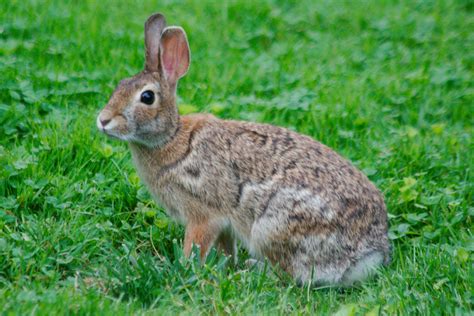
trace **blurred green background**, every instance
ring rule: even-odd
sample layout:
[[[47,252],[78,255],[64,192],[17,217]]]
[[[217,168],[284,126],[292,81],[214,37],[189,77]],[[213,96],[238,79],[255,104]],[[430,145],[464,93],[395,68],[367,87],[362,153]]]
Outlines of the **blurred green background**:
[[[474,5],[472,1],[227,1],[0,1],[0,314],[206,314],[323,314],[356,315],[401,314],[468,314],[473,312],[473,150]],[[243,263],[248,256],[242,249],[237,266],[228,266],[224,257],[212,254],[206,266],[183,259],[180,250],[183,229],[168,219],[160,206],[152,202],[133,169],[126,144],[108,139],[96,131],[95,118],[120,79],[138,73],[143,67],[143,24],[147,17],[158,10],[166,15],[169,24],[182,26],[187,32],[193,57],[189,73],[178,86],[180,113],[209,112],[221,117],[277,124],[314,137],[355,162],[385,194],[389,212],[394,261],[374,279],[350,289],[299,288],[287,277],[249,271]]]

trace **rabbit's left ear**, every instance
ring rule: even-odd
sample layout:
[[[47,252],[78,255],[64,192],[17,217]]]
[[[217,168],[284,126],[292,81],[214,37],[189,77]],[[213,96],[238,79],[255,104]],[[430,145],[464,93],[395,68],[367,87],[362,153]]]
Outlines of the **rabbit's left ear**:
[[[166,20],[164,16],[160,13],[156,13],[148,18],[145,24],[145,43],[146,53],[145,70],[153,72],[157,72],[159,69],[159,64],[160,60],[159,56],[159,52],[161,35],[166,26]]]
[[[168,27],[162,32],[160,47],[160,67],[166,79],[172,88],[175,88],[178,80],[179,79],[186,74],[190,64],[190,50],[185,31],[180,27]]]

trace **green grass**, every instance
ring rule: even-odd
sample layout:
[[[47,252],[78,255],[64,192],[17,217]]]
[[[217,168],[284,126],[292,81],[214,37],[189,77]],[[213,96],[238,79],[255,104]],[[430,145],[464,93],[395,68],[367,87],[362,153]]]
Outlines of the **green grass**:
[[[330,314],[339,311],[341,315],[414,314],[472,314],[474,307],[473,169],[474,83],[474,6],[471,1],[320,1],[196,1],[179,2],[167,1],[28,1],[0,1],[0,314],[165,314],[226,313]],[[320,140],[357,164],[385,194],[390,216],[390,236],[393,242],[393,262],[374,279],[350,289],[317,289],[297,286],[289,279],[246,269],[243,262],[248,255],[241,249],[239,263],[234,268],[214,253],[203,267],[194,260],[185,261],[180,250],[184,229],[169,220],[159,206],[154,204],[135,173],[126,144],[108,139],[95,130],[95,118],[120,79],[140,71],[143,64],[143,22],[156,10],[165,13],[170,24],[182,25],[188,33],[192,54],[191,70],[179,85],[181,112],[211,112],[220,117],[265,122],[288,127]]]

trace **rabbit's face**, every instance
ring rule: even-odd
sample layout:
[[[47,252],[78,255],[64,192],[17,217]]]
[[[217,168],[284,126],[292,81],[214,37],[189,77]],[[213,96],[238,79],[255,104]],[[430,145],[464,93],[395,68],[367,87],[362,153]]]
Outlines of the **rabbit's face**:
[[[188,42],[184,30],[179,27],[166,27],[166,22],[162,14],[155,14],[148,19],[145,25],[145,36],[146,58],[145,69],[134,77],[122,80],[112,95],[108,103],[97,118],[97,127],[103,132],[110,136],[123,140],[138,143],[150,147],[162,146],[176,135],[179,119],[176,103],[176,88],[178,80],[187,73],[190,61],[190,54]]]
[[[178,115],[175,103],[174,91],[171,92],[166,80],[160,80],[159,73],[143,72],[133,77],[122,80],[112,95],[108,103],[100,113],[97,118],[97,127],[103,132],[108,135],[122,140],[140,143],[152,147],[159,146],[167,141],[176,132],[178,121]]]

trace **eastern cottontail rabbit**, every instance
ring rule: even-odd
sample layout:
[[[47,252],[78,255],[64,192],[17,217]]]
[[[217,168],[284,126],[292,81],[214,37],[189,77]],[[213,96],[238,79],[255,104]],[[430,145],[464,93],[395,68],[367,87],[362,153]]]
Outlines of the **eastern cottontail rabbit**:
[[[315,282],[321,284],[348,284],[366,277],[375,267],[389,260],[390,247],[387,235],[387,214],[382,195],[366,177],[346,160],[327,147],[306,136],[275,126],[247,122],[225,121],[210,115],[179,116],[176,104],[176,82],[187,72],[190,62],[190,53],[186,34],[181,27],[166,27],[164,15],[156,14],[148,19],[145,25],[146,62],[144,71],[131,78],[122,80],[97,119],[97,127],[107,135],[129,142],[135,164],[142,179],[158,202],[166,208],[168,214],[186,226],[184,253],[189,256],[193,243],[199,246],[202,259],[215,244],[227,253],[235,256],[236,246],[234,238],[239,239],[252,255],[258,258],[268,258],[271,263],[279,265],[299,282]]]

